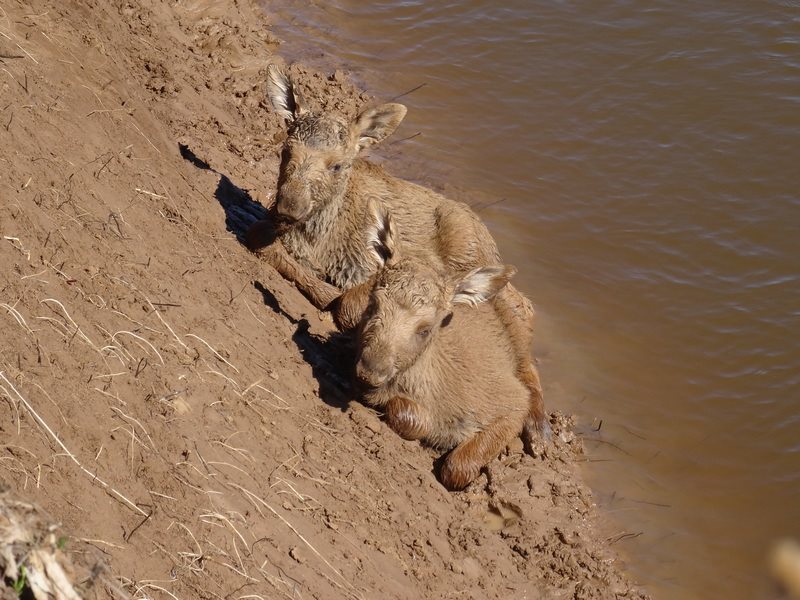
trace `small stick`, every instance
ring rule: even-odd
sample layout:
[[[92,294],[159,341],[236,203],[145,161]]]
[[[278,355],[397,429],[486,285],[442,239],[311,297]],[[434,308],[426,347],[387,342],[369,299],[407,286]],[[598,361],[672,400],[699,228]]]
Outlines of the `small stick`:
[[[154,511],[150,511],[152,512],[148,515],[128,533],[124,538],[125,541],[128,542],[135,532],[145,523],[152,517]]]
[[[131,124],[136,130],[156,151],[159,155],[161,154],[160,150],[152,143],[148,137],[144,135],[144,134],[135,123],[131,118]]]
[[[412,93],[426,86],[428,82],[424,82],[408,91],[394,97],[390,99],[390,103],[396,100]]]
[[[139,188],[135,188],[135,191],[139,193],[143,194],[160,199],[169,199],[165,196],[164,196],[151,192]]]
[[[164,498],[175,501],[177,501],[177,498],[164,494],[159,493],[152,490],[148,490],[148,492],[152,495]]]
[[[185,335],[185,337],[192,337],[200,341],[218,358],[233,369],[238,373],[240,371],[236,367],[229,362],[223,357],[207,342],[203,339],[196,335],[190,333]]]
[[[35,58],[18,43],[16,43],[16,46],[26,55],[36,64],[38,65],[39,63]]]
[[[101,544],[115,548],[120,549],[124,549],[124,547],[116,544],[99,539],[81,538],[73,538],[78,541],[86,543],[95,544]]]
[[[138,363],[133,377],[137,378],[141,371],[142,371],[147,367],[148,363],[147,359],[146,357],[142,357]]]

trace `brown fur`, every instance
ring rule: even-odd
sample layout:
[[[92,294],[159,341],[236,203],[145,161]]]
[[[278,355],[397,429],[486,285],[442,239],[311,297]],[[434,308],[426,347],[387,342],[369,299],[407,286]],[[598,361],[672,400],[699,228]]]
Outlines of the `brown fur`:
[[[377,276],[369,299],[369,305],[359,329],[359,355],[355,375],[366,388],[364,401],[385,411],[388,424],[403,438],[422,441],[439,448],[452,451],[443,462],[440,474],[441,481],[448,489],[462,489],[478,476],[481,468],[494,458],[516,436],[522,434],[530,413],[529,391],[515,374],[517,361],[515,345],[506,327],[488,300],[504,287],[515,271],[514,267],[502,266],[483,267],[454,282],[440,265],[430,265],[416,258],[394,259],[390,235],[387,248],[381,244],[382,254],[392,256]]]
[[[372,205],[391,213],[401,232],[397,247],[422,255],[435,257],[451,275],[464,274],[477,267],[500,263],[499,249],[485,226],[466,204],[454,201],[423,187],[393,177],[378,166],[356,157],[360,151],[390,135],[405,115],[405,106],[388,103],[362,112],[352,123],[333,113],[317,114],[306,112],[289,79],[274,66],[269,67],[267,90],[275,110],[290,122],[279,177],[273,216],[285,226],[271,239],[263,233],[274,226],[265,222],[257,223],[247,235],[251,248],[258,248],[272,266],[293,283],[321,310],[330,310],[340,329],[351,329],[360,321],[367,304],[379,261],[370,250],[367,233],[374,222]],[[538,373],[530,357],[534,311],[529,300],[510,285],[493,302],[501,321],[507,327],[518,360],[515,373],[530,390],[530,422],[526,428],[528,444],[535,431],[549,436]],[[339,289],[348,291],[345,297],[339,297]]]

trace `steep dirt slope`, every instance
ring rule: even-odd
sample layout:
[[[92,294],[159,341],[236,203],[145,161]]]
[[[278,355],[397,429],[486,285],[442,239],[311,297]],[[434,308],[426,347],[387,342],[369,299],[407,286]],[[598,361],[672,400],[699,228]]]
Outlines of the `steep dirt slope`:
[[[448,494],[433,476],[434,453],[394,435],[373,412],[353,401],[348,388],[348,344],[332,335],[332,324],[238,241],[242,231],[262,213],[274,184],[283,126],[267,107],[263,86],[266,67],[277,47],[257,6],[246,0],[215,2],[62,2],[1,0],[0,5],[0,480],[16,497],[39,504],[66,537],[65,553],[76,563],[75,583],[86,597],[183,598],[588,598],[639,597],[593,529],[591,499],[575,472],[580,446],[563,418],[554,415],[555,443],[548,457],[530,458],[516,445],[465,493]],[[313,105],[353,113],[368,99],[347,81],[293,67]]]

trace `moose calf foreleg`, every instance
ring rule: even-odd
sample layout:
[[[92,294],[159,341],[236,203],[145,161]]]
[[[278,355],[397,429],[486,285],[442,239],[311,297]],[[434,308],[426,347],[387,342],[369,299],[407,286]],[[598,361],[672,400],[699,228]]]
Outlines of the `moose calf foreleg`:
[[[253,224],[246,233],[247,245],[252,251],[256,252],[263,258],[283,277],[294,284],[318,310],[325,310],[341,294],[338,289],[322,280],[310,269],[302,265],[287,252],[279,237],[280,227],[271,219],[264,219]]]
[[[450,490],[459,490],[464,488],[478,476],[481,469],[497,456],[512,439],[519,435],[522,428],[521,418],[512,415],[498,418],[481,431],[455,448],[445,459],[440,473],[441,483]]]
[[[326,310],[341,294],[339,289],[318,278],[311,270],[299,263],[288,254],[280,240],[277,240],[259,251],[260,255],[282,276],[294,284],[318,310]]]
[[[428,436],[430,432],[429,418],[425,410],[417,403],[407,398],[400,396],[396,396],[391,398],[385,407],[387,422],[391,429],[403,438],[407,440],[419,440]]]

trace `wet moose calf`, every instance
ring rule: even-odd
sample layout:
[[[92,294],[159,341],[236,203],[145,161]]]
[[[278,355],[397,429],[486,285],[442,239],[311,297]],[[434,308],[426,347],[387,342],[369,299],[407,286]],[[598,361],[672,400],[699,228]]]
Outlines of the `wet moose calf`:
[[[522,433],[529,413],[529,391],[515,375],[516,361],[515,349],[506,329],[489,300],[503,288],[516,271],[515,267],[500,265],[477,268],[465,276],[452,278],[429,256],[395,257],[395,236],[390,217],[378,216],[379,225],[372,239],[375,255],[386,264],[377,275],[359,331],[359,348],[356,377],[365,389],[364,399],[368,404],[384,409],[389,426],[405,439],[420,440],[440,449],[453,450],[443,461],[440,478],[445,487],[455,490],[463,488],[478,476],[480,469],[497,456],[512,439]]]

